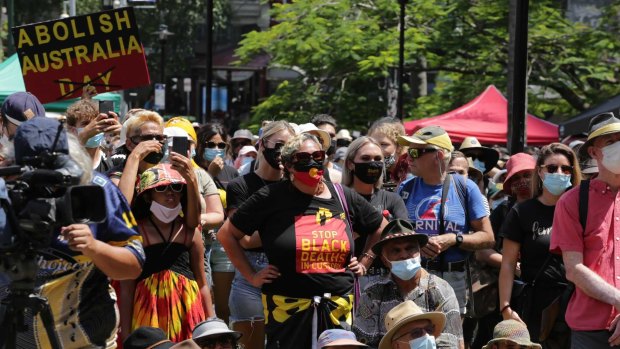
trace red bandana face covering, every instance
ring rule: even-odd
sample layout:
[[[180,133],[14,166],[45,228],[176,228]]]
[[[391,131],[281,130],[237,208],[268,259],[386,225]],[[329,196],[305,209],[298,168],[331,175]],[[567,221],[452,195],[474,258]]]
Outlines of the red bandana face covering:
[[[307,171],[300,171],[296,169],[294,173],[294,178],[304,184],[312,187],[316,186],[321,181],[323,177],[324,171],[321,165],[321,169],[314,167],[309,168]]]

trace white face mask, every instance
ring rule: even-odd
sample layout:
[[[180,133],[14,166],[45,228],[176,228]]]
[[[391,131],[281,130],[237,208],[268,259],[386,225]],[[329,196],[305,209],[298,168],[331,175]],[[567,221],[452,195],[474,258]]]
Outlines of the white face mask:
[[[154,214],[156,218],[165,223],[169,223],[178,217],[182,209],[181,203],[173,208],[169,208],[162,205],[154,201],[153,200],[150,207],[150,211]]]
[[[601,149],[603,154],[602,164],[606,169],[615,174],[620,174],[620,141],[616,141],[615,143],[606,146]]]

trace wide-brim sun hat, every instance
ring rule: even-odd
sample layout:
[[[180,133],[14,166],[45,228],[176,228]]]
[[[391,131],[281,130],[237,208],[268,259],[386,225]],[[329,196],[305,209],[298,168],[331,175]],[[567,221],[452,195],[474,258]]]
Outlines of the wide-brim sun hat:
[[[171,164],[167,163],[161,163],[144,171],[140,176],[140,180],[137,187],[137,193],[140,195],[148,190],[161,186],[179,183],[182,184],[186,184],[185,179],[176,170],[172,169]]]
[[[231,330],[224,321],[218,318],[211,318],[196,325],[192,332],[192,339],[199,345],[205,340],[214,337],[218,337],[222,335],[231,335],[235,340],[239,340],[242,336],[241,332]]]
[[[530,154],[524,153],[517,153],[510,157],[506,164],[506,169],[507,173],[503,183],[503,187],[502,189],[507,195],[512,195],[511,182],[514,176],[518,173],[525,171],[534,171],[536,167],[536,160]]]
[[[407,324],[419,320],[429,320],[435,327],[434,333],[430,334],[437,338],[443,331],[446,321],[446,315],[442,312],[423,312],[412,300],[407,300],[392,308],[386,315],[384,320],[387,331],[381,340],[378,349],[391,349],[394,335],[398,332],[398,330]]]
[[[136,329],[127,336],[123,343],[123,347],[126,349],[142,349],[146,348],[153,349],[169,349],[175,344],[168,339],[165,333],[161,328],[143,326]]]
[[[238,139],[246,139],[251,141],[252,142],[255,140],[251,131],[247,129],[240,129],[236,131],[235,131],[232,138],[231,137],[231,142]]]
[[[368,346],[358,341],[354,333],[343,329],[329,329],[322,332],[319,337],[317,343],[317,348],[321,349],[325,347],[354,346],[363,348]]]
[[[416,240],[419,244],[420,248],[424,247],[428,242],[428,236],[424,234],[419,234],[415,232],[412,224],[406,220],[400,219],[395,219],[388,223],[383,230],[379,241],[372,247],[372,251],[377,255],[380,255],[383,247],[388,241],[399,239],[409,239]]]
[[[412,144],[425,145],[433,145],[442,148],[451,152],[454,150],[451,140],[447,132],[441,126],[428,126],[418,130],[410,136],[398,136],[397,140],[400,145],[407,146]]]
[[[313,135],[317,137],[322,146],[322,150],[327,150],[331,145],[331,137],[328,132],[320,129],[312,123],[307,123],[299,125],[299,134],[303,133],[307,133]]]
[[[495,327],[493,333],[493,339],[488,342],[482,349],[488,349],[492,348],[494,343],[506,340],[514,343],[522,347],[524,346],[529,349],[540,349],[543,347],[539,344],[532,342],[526,325],[519,321],[510,319],[499,322]]]
[[[485,170],[484,174],[488,173],[492,169],[496,166],[500,155],[498,151],[494,149],[482,146],[476,137],[466,137],[461,144],[459,150],[463,153],[468,157],[472,157],[473,154],[477,152],[482,152],[482,156],[481,160],[485,163]]]
[[[616,133],[620,133],[620,120],[611,112],[595,115],[590,121],[588,136],[585,142],[579,149],[579,156],[583,159],[589,158],[588,149],[593,143],[596,138],[605,135]]]

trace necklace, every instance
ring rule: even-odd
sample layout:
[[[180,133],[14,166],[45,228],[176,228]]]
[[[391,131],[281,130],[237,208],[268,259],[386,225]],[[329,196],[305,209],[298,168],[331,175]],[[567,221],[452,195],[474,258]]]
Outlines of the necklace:
[[[151,223],[162,240],[162,242],[165,242],[166,244],[163,251],[162,250],[162,255],[166,254],[165,253],[171,245],[172,242],[175,223],[174,221],[172,222],[170,232],[168,238],[169,239],[165,239],[162,233],[157,225],[152,219],[150,216],[148,217]]]

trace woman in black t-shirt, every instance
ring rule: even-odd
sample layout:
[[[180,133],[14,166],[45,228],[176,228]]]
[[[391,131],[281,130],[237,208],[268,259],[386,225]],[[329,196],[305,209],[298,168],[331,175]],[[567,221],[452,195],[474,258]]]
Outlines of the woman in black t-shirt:
[[[380,213],[388,217],[408,220],[409,219],[406,207],[401,197],[395,193],[381,189],[383,184],[384,162],[383,153],[380,145],[374,138],[363,136],[358,138],[348,146],[343,169],[342,184],[351,188],[363,197]],[[389,273],[389,269],[385,268],[379,260],[375,260],[369,268],[365,277],[360,279],[360,285],[363,289],[369,278],[378,275],[384,275]],[[356,237],[355,243],[356,249],[355,254],[356,258],[361,256],[366,241],[366,237]]]
[[[314,338],[324,330],[331,328],[350,328],[352,318],[353,296],[352,291],[354,274],[362,275],[373,259],[370,248],[379,238],[380,232],[387,222],[367,201],[352,191],[322,180],[325,155],[318,140],[310,134],[302,134],[293,138],[283,147],[281,156],[288,179],[262,188],[248,199],[221,228],[218,237],[236,268],[252,285],[262,288],[267,340],[267,348],[310,348]],[[245,256],[239,240],[258,231],[270,265],[255,273]],[[352,255],[352,230],[361,235],[369,235],[360,264]]]
[[[542,311],[556,298],[561,295],[567,285],[561,256],[551,255],[549,249],[554,211],[557,201],[567,189],[579,185],[581,178],[579,166],[575,153],[568,147],[559,143],[553,143],[542,148],[532,178],[533,198],[517,204],[509,212],[499,234],[503,238],[503,254],[499,284],[501,314],[505,320],[514,319],[526,323],[533,341],[539,342]],[[519,258],[521,262],[521,279],[528,284],[535,285],[526,291],[531,295],[523,309],[512,309],[510,303],[513,284],[515,267]],[[519,315],[516,310],[522,311]]]

